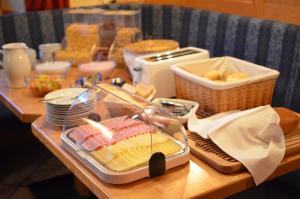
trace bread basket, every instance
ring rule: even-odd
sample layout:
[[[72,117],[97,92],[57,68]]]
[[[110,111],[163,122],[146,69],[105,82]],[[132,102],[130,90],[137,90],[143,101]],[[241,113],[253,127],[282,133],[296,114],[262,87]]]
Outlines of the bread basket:
[[[271,103],[274,87],[280,72],[268,68],[232,57],[221,57],[219,58],[208,59],[172,65],[171,68],[174,74],[176,89],[176,97],[178,98],[196,101],[200,104],[197,113],[200,117],[206,117],[214,114],[231,110],[243,110]],[[232,67],[230,69],[248,74],[249,78],[234,82],[225,82],[223,83],[211,81],[203,77],[206,72],[217,69],[226,70],[226,65],[218,64],[225,61],[230,62]],[[196,75],[185,70],[186,67],[197,67],[198,69],[203,75]]]

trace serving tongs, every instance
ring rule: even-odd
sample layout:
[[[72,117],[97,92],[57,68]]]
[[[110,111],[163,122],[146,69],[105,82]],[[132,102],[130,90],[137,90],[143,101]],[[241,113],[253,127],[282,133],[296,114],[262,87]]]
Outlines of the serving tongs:
[[[163,100],[160,102],[162,106],[168,109],[175,114],[181,116],[183,116],[187,114],[193,106],[189,108],[186,106],[182,104],[178,103],[165,100]]]

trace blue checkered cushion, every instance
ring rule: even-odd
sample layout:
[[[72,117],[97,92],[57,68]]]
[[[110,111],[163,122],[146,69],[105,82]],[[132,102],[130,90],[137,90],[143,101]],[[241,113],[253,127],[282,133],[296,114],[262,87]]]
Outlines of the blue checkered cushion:
[[[300,27],[298,26],[272,21],[226,14],[197,9],[193,9],[180,7],[149,5],[130,4],[132,5],[115,5],[105,6],[105,8],[112,9],[125,9],[140,8],[142,12],[142,27],[145,38],[163,38],[174,39],[180,42],[181,47],[188,46],[195,46],[208,49],[212,56],[220,56],[227,55],[239,58],[271,68],[279,70],[281,74],[277,82],[272,103],[275,106],[283,106],[288,107],[300,112],[300,91],[296,91],[300,86]],[[17,41],[21,41],[36,49],[40,43],[55,42],[60,42],[64,34],[62,10],[55,10],[51,11],[35,12],[0,17],[0,44]]]
[[[37,49],[39,44],[43,43],[56,42],[61,42],[64,35],[63,21],[62,10],[52,10],[54,11],[31,12],[18,14],[6,15],[0,17],[0,44],[12,42],[24,42],[30,47]]]

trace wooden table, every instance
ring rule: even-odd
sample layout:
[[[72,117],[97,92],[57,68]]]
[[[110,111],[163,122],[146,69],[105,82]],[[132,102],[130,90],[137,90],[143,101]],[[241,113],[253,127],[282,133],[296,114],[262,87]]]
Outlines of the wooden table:
[[[111,185],[103,182],[88,168],[62,148],[60,139],[61,133],[61,129],[55,129],[45,122],[45,118],[42,116],[35,121],[32,125],[32,130],[35,136],[57,157],[92,191],[95,195],[101,198],[187,198],[199,197],[206,198],[222,198],[247,189],[254,186],[253,180],[249,173],[244,171],[229,175],[225,175],[218,172],[193,156],[191,154],[191,160],[188,164],[169,170],[165,175],[151,179],[144,179],[131,183],[123,185]],[[270,179],[282,175],[300,168],[300,154],[298,154],[285,158],[281,164],[270,178]]]
[[[41,115],[45,114],[45,104],[41,102],[42,98],[36,97],[32,94],[29,88],[25,88],[13,89],[8,87],[5,77],[4,71],[0,69],[0,101],[11,111],[24,123],[31,123]],[[73,67],[70,71],[66,80],[63,84],[63,87],[69,87],[74,81],[80,77],[79,72],[77,68]],[[126,69],[122,68],[118,68],[113,71],[112,77],[121,77],[129,82],[129,75]]]
[[[34,121],[32,125],[32,130],[35,136],[56,156],[97,196],[103,198],[188,198],[192,197],[215,198],[225,197],[244,190],[254,186],[251,176],[246,172],[241,172],[230,175],[224,175],[216,171],[207,165],[191,155],[191,159],[190,163],[173,169],[169,171],[164,175],[160,177],[152,179],[144,179],[125,185],[112,185],[102,182],[93,173],[93,172],[82,164],[61,147],[60,137],[61,133],[61,129],[55,129],[45,122],[44,114],[45,110],[44,104],[41,102],[41,98],[37,98],[32,95],[29,88],[11,89],[6,84],[3,71],[0,71],[0,101],[4,104],[23,122],[28,123]],[[300,168],[300,153],[286,158],[271,177],[272,178],[282,175]],[[78,72],[76,68],[72,68],[67,79],[64,86],[68,86],[73,81],[78,78]],[[116,69],[113,73],[112,77],[119,76],[128,81],[129,76],[125,69]]]

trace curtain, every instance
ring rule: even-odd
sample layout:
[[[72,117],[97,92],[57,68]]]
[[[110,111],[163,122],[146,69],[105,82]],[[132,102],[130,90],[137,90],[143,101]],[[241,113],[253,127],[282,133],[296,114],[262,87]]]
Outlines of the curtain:
[[[29,11],[46,10],[55,9],[64,8],[68,8],[69,6],[69,0],[25,0],[26,6],[26,10]]]

